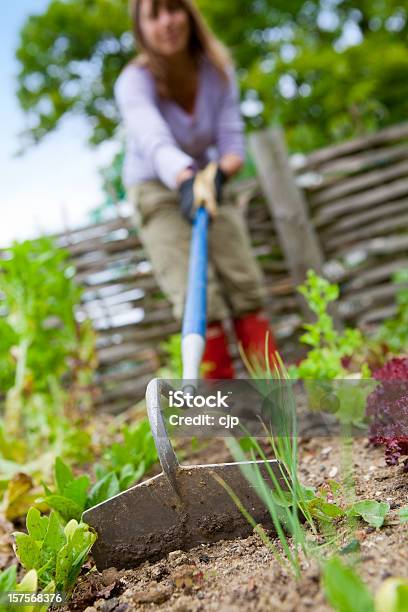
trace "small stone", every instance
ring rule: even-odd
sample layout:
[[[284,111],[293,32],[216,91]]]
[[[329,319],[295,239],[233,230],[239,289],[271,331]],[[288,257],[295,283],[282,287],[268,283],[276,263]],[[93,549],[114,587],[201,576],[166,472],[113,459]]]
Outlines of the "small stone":
[[[312,607],[316,604],[315,603],[312,599],[305,597],[302,600],[302,604],[306,607]]]
[[[210,557],[206,554],[204,553],[199,556],[199,561],[205,563],[209,563],[210,561]]]
[[[338,468],[337,466],[333,466],[329,472],[329,478],[334,479],[338,472]]]
[[[179,550],[175,551],[173,551],[168,554],[168,560],[170,564],[177,566],[185,563],[188,562],[188,558],[187,554],[183,551]]]
[[[191,602],[189,598],[184,596],[181,596],[174,605],[172,609],[176,612],[191,612]]]
[[[356,531],[356,536],[357,540],[361,541],[365,540],[366,536],[366,531],[363,529],[361,529]]]
[[[159,604],[164,602],[168,600],[171,596],[173,592],[172,586],[158,585],[143,591],[137,591],[132,594],[132,598],[135,603],[154,603]]]
[[[203,579],[203,573],[194,565],[183,565],[171,574],[172,579],[174,584],[177,588],[189,589],[195,584],[201,583]]]
[[[102,583],[104,586],[108,586],[115,582],[120,578],[120,573],[116,568],[112,567],[102,571]]]
[[[110,599],[107,601],[103,602],[99,609],[100,611],[101,612],[111,612],[116,609],[118,604],[119,604],[119,599],[115,597],[115,598]]]
[[[168,569],[162,564],[152,568],[150,572],[151,579],[156,581],[157,582],[158,582],[163,579],[163,577],[167,575],[168,573]]]

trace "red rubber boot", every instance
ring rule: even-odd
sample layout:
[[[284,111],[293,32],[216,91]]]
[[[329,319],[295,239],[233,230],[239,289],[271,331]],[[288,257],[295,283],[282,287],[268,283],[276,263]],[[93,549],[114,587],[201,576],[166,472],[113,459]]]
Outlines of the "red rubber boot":
[[[208,324],[206,336],[206,345],[203,357],[202,363],[203,379],[229,379],[234,378],[234,371],[231,357],[229,353],[227,337],[221,322],[216,322]]]
[[[274,364],[277,364],[275,353],[278,349],[275,339],[269,325],[267,318],[260,312],[254,312],[234,319],[234,326],[237,337],[249,362],[254,365],[261,365],[264,369],[266,366],[266,354],[268,355],[270,368],[273,370]],[[266,337],[268,333],[268,340],[266,345]]]

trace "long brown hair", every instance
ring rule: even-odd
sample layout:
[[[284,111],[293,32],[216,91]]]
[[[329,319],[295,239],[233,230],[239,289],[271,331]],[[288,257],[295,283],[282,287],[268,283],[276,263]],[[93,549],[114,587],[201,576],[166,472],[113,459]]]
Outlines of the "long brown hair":
[[[193,0],[174,0],[181,8],[185,10],[189,18],[191,33],[189,45],[189,51],[196,65],[201,57],[207,58],[213,65],[224,80],[228,82],[228,67],[232,65],[232,61],[229,51],[216,37],[208,26]],[[139,52],[138,56],[131,61],[149,68],[155,79],[158,92],[162,97],[172,97],[172,93],[163,62],[160,57],[149,49],[144,40],[140,25],[140,8],[142,0],[130,0],[130,9],[136,46]],[[157,11],[160,3],[165,0],[151,0],[153,11]]]

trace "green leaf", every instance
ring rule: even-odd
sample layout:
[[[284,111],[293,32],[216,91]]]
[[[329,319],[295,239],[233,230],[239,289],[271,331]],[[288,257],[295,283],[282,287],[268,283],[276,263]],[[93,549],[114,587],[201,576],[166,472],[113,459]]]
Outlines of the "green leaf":
[[[73,536],[79,524],[77,520],[73,519],[67,523],[67,524],[64,529],[64,532],[68,542]]]
[[[326,597],[333,608],[337,612],[375,612],[373,599],[367,588],[357,574],[351,568],[347,566],[338,558],[335,557],[326,562],[322,569],[323,575],[323,584]]]
[[[72,566],[73,556],[72,544],[69,542],[60,549],[60,550],[57,556],[56,563],[55,574],[55,578],[56,586],[57,590],[64,590],[68,583],[69,574]]]
[[[333,495],[335,496],[339,494],[341,490],[341,484],[336,481],[332,479],[331,479],[327,481]]]
[[[52,509],[58,512],[66,522],[73,518],[79,521],[82,515],[83,507],[79,506],[76,502],[69,499],[65,497],[58,495],[52,495],[44,498],[45,503]]]
[[[63,528],[59,518],[56,512],[52,511],[49,517],[49,523],[48,527],[47,532],[43,541],[43,545],[42,550],[49,550],[56,554],[65,543],[65,536]]]
[[[353,553],[358,552],[361,548],[359,540],[355,539],[354,539],[346,545],[342,548],[341,548],[339,552],[341,555],[345,555]]]
[[[40,549],[38,545],[32,536],[24,533],[18,532],[14,534],[16,543],[16,553],[20,561],[24,568],[29,570],[38,567],[38,564],[40,556]]]
[[[42,593],[55,593],[55,582],[52,580],[42,589]],[[40,607],[36,606],[35,608],[35,612],[48,612],[49,607],[46,603],[44,606],[40,606]]]
[[[67,543],[58,553],[56,565],[56,579],[57,589],[63,586],[66,590],[73,585],[92,546],[96,539],[96,534],[90,531],[88,525],[81,523],[77,525],[71,524],[69,531],[69,538]]]
[[[41,514],[37,508],[31,507],[27,514],[26,521],[27,529],[30,535],[36,540],[43,540],[46,534],[48,526],[49,519],[45,516],[41,516]]]
[[[120,490],[118,479],[115,472],[111,472],[104,477],[91,488],[87,502],[87,507],[91,507],[100,503],[118,494]]]
[[[63,495],[66,498],[70,499],[83,509],[85,508],[86,499],[88,490],[90,485],[90,478],[86,475],[82,475],[71,482],[64,488]]]
[[[73,475],[71,470],[68,465],[63,462],[61,458],[57,457],[55,463],[55,479],[58,493],[63,496],[66,486],[73,481]]]
[[[404,507],[399,509],[398,515],[401,523],[404,523],[408,521],[408,506],[406,506]]]
[[[383,582],[376,594],[375,601],[377,612],[406,612],[408,609],[408,582],[406,579],[398,578],[389,578]]]
[[[35,569],[32,569],[26,574],[18,585],[17,584],[16,590],[21,593],[24,592],[28,592],[32,593],[37,591],[37,587],[38,581],[37,573]]]
[[[13,565],[4,571],[0,572],[0,592],[12,591],[15,587],[16,583],[16,565]]]
[[[366,500],[362,501],[356,502],[350,507],[350,512],[355,515],[360,516],[370,525],[379,529],[383,524],[386,516],[390,509],[390,505],[386,502],[378,502],[374,500]]]
[[[321,498],[316,498],[308,503],[308,508],[312,515],[318,519],[327,521],[344,516],[345,512],[338,506],[336,504],[327,502]]]

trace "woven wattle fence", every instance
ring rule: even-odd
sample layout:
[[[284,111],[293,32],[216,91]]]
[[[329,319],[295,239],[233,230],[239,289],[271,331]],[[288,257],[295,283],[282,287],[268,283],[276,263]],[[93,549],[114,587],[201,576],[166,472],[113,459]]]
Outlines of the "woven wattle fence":
[[[374,135],[323,149],[306,156],[289,159],[282,134],[279,130],[260,131],[251,137],[250,145],[258,168],[259,178],[237,182],[235,186],[237,201],[245,213],[254,251],[264,271],[268,313],[283,356],[289,361],[299,353],[298,337],[303,320],[310,316],[301,297],[294,288],[303,280],[307,269],[313,267],[341,286],[341,299],[335,316],[338,323],[357,325],[369,331],[395,311],[395,286],[391,281],[392,272],[408,265],[408,122],[382,131]],[[163,359],[162,341],[179,331],[179,324],[173,319],[170,305],[157,287],[131,217],[120,217],[114,220],[64,233],[57,237],[58,243],[68,249],[77,271],[77,279],[85,291],[79,317],[90,317],[98,334],[98,366],[99,408],[119,412],[142,398],[148,381],[154,376]]]

